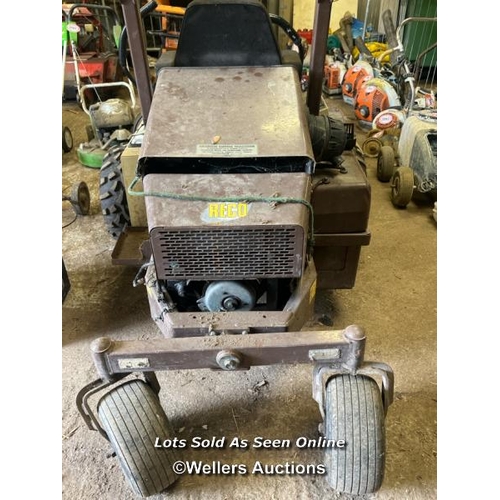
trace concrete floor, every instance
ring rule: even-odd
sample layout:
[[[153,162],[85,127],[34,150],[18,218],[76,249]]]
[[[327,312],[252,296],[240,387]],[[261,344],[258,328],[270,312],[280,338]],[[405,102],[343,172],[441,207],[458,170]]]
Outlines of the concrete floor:
[[[353,289],[318,294],[316,313],[307,328],[326,328],[318,322],[325,314],[330,316],[336,330],[353,323],[365,326],[368,335],[366,359],[382,361],[392,366],[396,375],[395,400],[387,415],[387,458],[385,479],[380,492],[365,498],[426,500],[437,498],[436,449],[437,388],[436,329],[436,224],[432,217],[432,205],[417,205],[412,201],[406,209],[398,210],[391,205],[388,185],[379,183],[375,174],[375,160],[367,158],[367,175],[372,187],[372,204],[369,227],[372,237],[370,245],[362,248],[356,284]],[[62,435],[62,471],[63,499],[74,500],[126,500],[135,498],[125,481],[116,458],[110,457],[110,446],[100,435],[87,429],[75,406],[75,397],[79,389],[97,377],[89,353],[89,344],[95,338],[106,335],[116,339],[156,338],[161,335],[151,320],[144,288],[131,286],[136,269],[112,266],[110,255],[115,242],[107,233],[100,212],[98,191],[99,171],[83,167],[77,162],[75,149],[63,155],[63,194],[69,194],[75,182],[86,181],[91,193],[91,215],[75,218],[69,202],[62,202],[62,252],[71,283],[71,289],[62,307]],[[252,439],[256,436],[285,439],[315,436],[320,418],[317,406],[311,397],[311,366],[271,366],[238,373],[219,373],[205,370],[159,373],[161,403],[181,438],[222,436]],[[167,494],[151,498],[194,499],[306,499],[351,498],[331,491],[322,476],[182,476]],[[322,464],[322,451],[291,448],[271,451],[251,450],[186,450],[185,459],[250,464],[258,460],[267,463],[288,462]],[[86,115],[74,104],[64,103],[63,124],[71,128],[76,145],[85,140]],[[327,99],[330,110],[348,115],[352,111],[337,98]],[[358,143],[362,143],[365,133],[358,128]]]

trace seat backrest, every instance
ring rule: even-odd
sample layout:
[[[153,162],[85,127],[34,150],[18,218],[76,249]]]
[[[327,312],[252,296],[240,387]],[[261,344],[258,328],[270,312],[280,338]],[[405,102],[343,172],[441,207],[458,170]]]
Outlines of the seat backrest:
[[[272,27],[267,10],[259,0],[193,0],[186,9],[176,52],[174,66],[180,67],[227,66],[271,66],[281,64],[281,54]]]

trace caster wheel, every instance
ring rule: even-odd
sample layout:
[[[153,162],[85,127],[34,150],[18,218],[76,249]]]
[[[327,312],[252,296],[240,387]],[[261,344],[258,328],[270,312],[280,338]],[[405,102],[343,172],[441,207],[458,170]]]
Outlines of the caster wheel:
[[[364,141],[362,146],[364,154],[368,157],[373,158],[378,157],[382,144],[381,140],[377,138],[373,137],[369,137]]]
[[[390,146],[381,146],[380,151],[378,155],[377,166],[377,179],[381,182],[388,182],[391,178],[394,172],[395,158],[394,149]]]
[[[103,429],[105,430],[128,483],[134,492],[140,496],[146,497],[160,493],[176,481],[177,475],[172,471],[172,466],[177,460],[174,450],[166,448],[154,446],[157,438],[162,441],[174,438],[174,432],[161,406],[158,398],[150,386],[140,380],[133,380],[117,387],[102,397],[98,404],[98,413]]]
[[[73,137],[71,131],[68,127],[64,126],[62,128],[62,150],[65,152],[69,152],[72,150],[73,146]]]
[[[340,375],[330,379],[326,385],[325,428],[325,439],[337,441],[341,440],[345,441],[345,447],[327,448],[325,454],[325,466],[329,485],[338,492],[353,495],[363,495],[373,493],[380,489],[383,480],[385,464],[385,418],[380,390],[376,382],[371,378],[364,376]]]
[[[391,195],[391,200],[394,206],[401,208],[405,208],[412,199],[414,187],[414,179],[413,170],[409,167],[398,167],[392,178]]]
[[[88,215],[90,211],[90,195],[89,190],[86,183],[82,181],[79,183],[74,185],[71,194],[70,201],[76,214],[79,215]]]

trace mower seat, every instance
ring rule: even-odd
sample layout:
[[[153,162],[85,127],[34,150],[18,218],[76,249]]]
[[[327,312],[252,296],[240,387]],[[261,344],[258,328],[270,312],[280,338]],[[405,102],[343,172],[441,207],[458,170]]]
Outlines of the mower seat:
[[[193,0],[186,9],[176,51],[165,51],[156,63],[157,74],[163,67],[187,67],[272,66],[285,64],[295,66],[301,75],[302,65],[299,55],[292,50],[280,51],[267,10],[259,0]]]

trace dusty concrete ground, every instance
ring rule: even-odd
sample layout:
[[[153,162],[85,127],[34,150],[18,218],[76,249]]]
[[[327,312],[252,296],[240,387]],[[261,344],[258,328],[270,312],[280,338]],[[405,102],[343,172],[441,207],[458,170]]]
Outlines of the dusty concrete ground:
[[[390,202],[388,185],[379,183],[375,174],[375,160],[367,159],[367,174],[372,187],[372,206],[369,226],[372,236],[370,245],[362,248],[355,289],[318,294],[316,313],[307,328],[326,328],[318,321],[326,315],[331,317],[334,329],[355,323],[365,326],[368,336],[366,358],[385,362],[392,366],[396,375],[395,400],[387,415],[387,458],[385,479],[380,492],[365,498],[423,500],[437,497],[436,460],[437,377],[436,344],[436,250],[437,227],[431,215],[432,205],[417,206],[413,201],[405,210],[396,210]],[[99,171],[83,167],[77,162],[75,149],[63,155],[63,194],[69,194],[74,182],[86,181],[91,191],[91,215],[74,219],[74,213],[69,202],[62,202],[62,252],[71,283],[71,289],[62,307],[62,471],[63,499],[74,500],[125,500],[135,498],[125,481],[116,458],[110,457],[110,446],[98,433],[89,431],[77,411],[74,400],[79,389],[97,377],[89,353],[89,344],[95,338],[106,335],[116,339],[156,338],[161,335],[151,320],[144,288],[130,285],[137,270],[112,266],[110,255],[115,242],[107,233],[101,217],[98,194]],[[161,403],[181,438],[222,436],[249,439],[260,436],[293,440],[301,436],[316,437],[320,414],[311,396],[311,366],[271,366],[238,373],[217,373],[205,370],[159,373]],[[151,498],[194,499],[308,499],[349,498],[330,490],[323,476],[183,476],[167,494]],[[186,450],[185,459],[251,464],[257,460],[267,463],[288,462],[322,464],[322,451],[291,448],[271,451],[226,449],[222,450]],[[85,139],[86,117],[76,105],[66,103],[63,107],[63,123],[71,128],[76,146]],[[330,109],[350,113],[339,99],[329,99]],[[363,142],[363,132],[358,129],[358,141]]]

